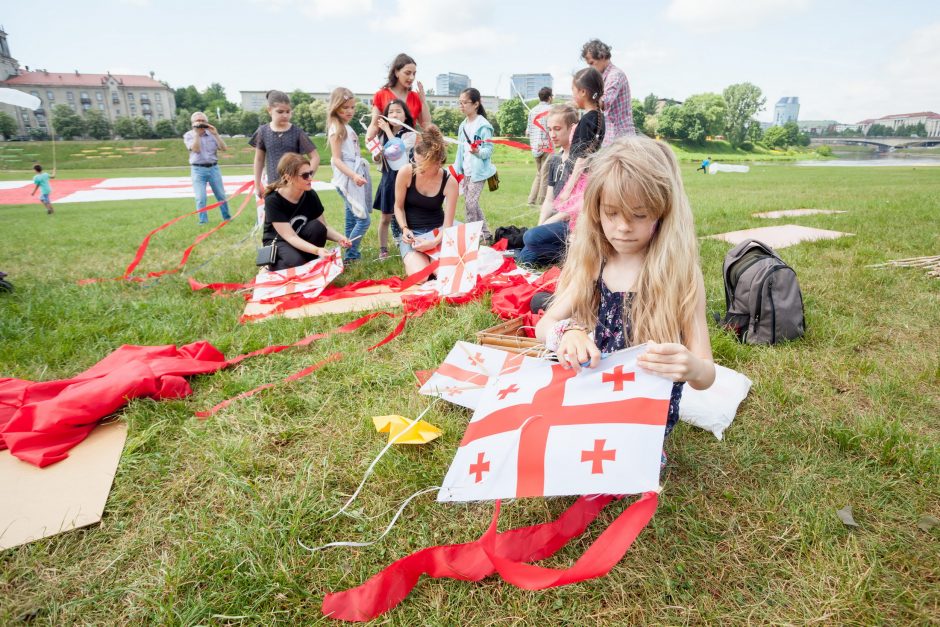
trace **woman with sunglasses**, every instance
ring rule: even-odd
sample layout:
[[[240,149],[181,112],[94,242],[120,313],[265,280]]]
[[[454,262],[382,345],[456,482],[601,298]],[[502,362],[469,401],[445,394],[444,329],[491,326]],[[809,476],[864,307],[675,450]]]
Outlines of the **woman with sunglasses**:
[[[276,259],[269,269],[281,270],[302,265],[323,255],[325,242],[330,239],[346,249],[351,246],[351,241],[327,225],[324,214],[324,208],[312,185],[314,170],[306,156],[295,153],[287,153],[279,160],[277,168],[278,178],[266,187],[264,195],[265,209],[265,221],[262,241],[265,246],[276,243]]]

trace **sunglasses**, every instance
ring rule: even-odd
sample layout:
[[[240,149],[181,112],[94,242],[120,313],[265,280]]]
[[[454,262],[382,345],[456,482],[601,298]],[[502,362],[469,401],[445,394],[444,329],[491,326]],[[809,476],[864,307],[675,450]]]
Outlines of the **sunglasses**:
[[[314,174],[311,170],[306,172],[300,173],[299,176],[304,180],[310,180]]]

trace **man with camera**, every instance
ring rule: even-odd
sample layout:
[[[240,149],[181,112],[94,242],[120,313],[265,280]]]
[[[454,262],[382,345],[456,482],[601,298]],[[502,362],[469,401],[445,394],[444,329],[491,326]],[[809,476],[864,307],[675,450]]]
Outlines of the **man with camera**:
[[[191,117],[192,129],[186,132],[183,137],[185,145],[189,151],[189,160],[197,210],[205,208],[207,200],[206,183],[210,186],[217,201],[221,201],[220,207],[223,220],[230,220],[229,209],[217,157],[217,150],[227,150],[227,146],[219,135],[216,128],[209,123],[206,114],[202,112],[194,112]],[[198,213],[199,224],[209,224],[207,212]]]

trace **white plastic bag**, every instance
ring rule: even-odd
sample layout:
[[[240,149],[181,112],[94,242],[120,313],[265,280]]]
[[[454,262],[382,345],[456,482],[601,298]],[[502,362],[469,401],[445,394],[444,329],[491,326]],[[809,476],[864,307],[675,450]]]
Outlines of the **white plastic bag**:
[[[731,369],[716,364],[716,377],[714,383],[707,390],[698,391],[687,385],[683,388],[679,411],[680,419],[690,424],[712,432],[718,440],[722,439],[724,430],[730,426],[736,414],[737,408],[747,395],[752,384],[748,377]]]

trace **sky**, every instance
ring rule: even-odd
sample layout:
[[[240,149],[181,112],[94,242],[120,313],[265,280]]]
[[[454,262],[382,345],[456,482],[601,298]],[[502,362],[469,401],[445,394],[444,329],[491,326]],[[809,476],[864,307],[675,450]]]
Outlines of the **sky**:
[[[757,118],[771,121],[774,103],[782,96],[800,97],[800,120],[832,119],[848,123],[895,113],[940,110],[940,3],[936,0],[897,0],[889,3],[870,0],[597,0],[585,3],[568,0],[443,2],[428,0],[238,0],[198,2],[194,0],[51,0],[41,3],[8,3],[0,13],[12,54],[22,66],[63,72],[149,74],[175,88],[192,84],[203,90],[211,82],[222,83],[230,100],[240,103],[240,90],[325,91],[341,85],[358,92],[373,92],[384,83],[389,62],[400,51],[416,58],[419,78],[429,90],[440,72],[466,73],[482,94],[508,97],[511,74],[551,72],[556,93],[570,93],[570,75],[583,66],[579,53],[584,42],[596,37],[612,46],[612,61],[626,72],[635,99],[651,93],[681,101],[693,93],[720,92],[728,85],[748,81],[761,88],[768,102]]]

